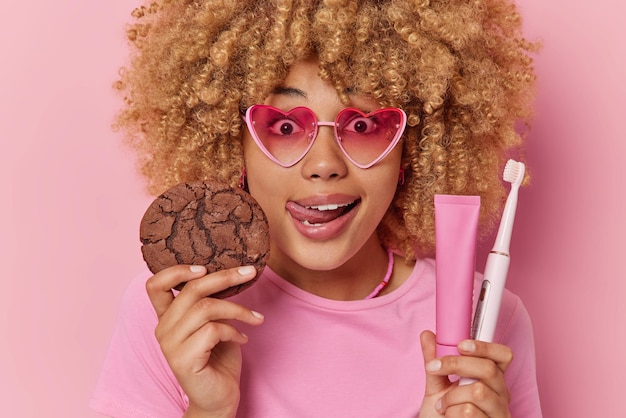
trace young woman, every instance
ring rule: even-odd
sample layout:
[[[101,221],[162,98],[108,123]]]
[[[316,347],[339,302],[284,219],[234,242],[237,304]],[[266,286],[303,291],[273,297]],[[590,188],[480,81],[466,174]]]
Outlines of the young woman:
[[[481,195],[483,228],[487,229],[499,211],[504,191],[500,179],[505,154],[522,143],[514,124],[529,117],[534,77],[529,53],[533,47],[520,36],[520,18],[513,5],[505,1],[328,0],[324,1],[161,1],[136,10],[129,36],[135,47],[132,62],[122,73],[118,88],[126,94],[126,105],[118,121],[138,151],[151,191],[157,194],[182,181],[212,179],[235,185],[242,181],[269,218],[270,254],[268,264],[252,288],[224,301],[206,296],[256,277],[256,270],[248,266],[207,274],[205,267],[180,265],[133,280],[124,299],[117,329],[91,407],[115,417],[511,417],[540,417],[530,320],[519,298],[506,292],[495,344],[467,340],[459,343],[460,356],[435,357],[434,259],[434,193]],[[472,377],[476,383],[460,386],[447,376]],[[183,281],[188,283],[176,296],[172,289]]]

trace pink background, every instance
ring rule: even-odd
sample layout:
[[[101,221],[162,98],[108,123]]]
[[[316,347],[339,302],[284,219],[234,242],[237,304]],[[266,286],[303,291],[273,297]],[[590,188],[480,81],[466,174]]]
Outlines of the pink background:
[[[131,157],[108,126],[119,103],[109,88],[126,54],[122,31],[134,1],[41,1],[13,2],[0,15],[0,124],[2,131],[0,146],[1,215],[0,252],[2,291],[0,306],[0,415],[10,417],[98,417],[86,405],[104,355],[121,295],[129,278],[143,267],[137,237],[138,222],[150,199],[145,195]],[[546,417],[626,417],[623,389],[626,336],[626,271],[624,260],[626,138],[622,130],[625,116],[626,33],[621,2],[608,0],[594,3],[563,0],[520,0],[528,36],[545,42],[537,61],[540,80],[536,122],[529,140],[528,157],[535,175],[532,186],[522,191],[513,242],[513,253],[509,287],[522,296],[535,323],[540,387]]]

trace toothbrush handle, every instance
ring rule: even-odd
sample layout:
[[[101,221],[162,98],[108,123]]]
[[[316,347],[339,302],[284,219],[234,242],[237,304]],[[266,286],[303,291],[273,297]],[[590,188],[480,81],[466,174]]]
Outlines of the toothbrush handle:
[[[472,338],[478,340],[492,343],[498,319],[500,307],[507,277],[510,261],[508,254],[502,253],[497,251],[493,251],[488,255],[485,269],[484,276],[472,324]],[[462,377],[459,383],[461,385],[466,385],[475,382],[474,379]]]
[[[513,185],[507,197],[505,205],[492,251],[498,251],[508,253],[510,245],[513,227],[517,207],[518,195],[519,190],[517,186]]]
[[[487,257],[483,281],[472,326],[472,335],[474,339],[489,342],[493,341],[503,294],[506,282],[510,261],[509,254],[493,251]]]

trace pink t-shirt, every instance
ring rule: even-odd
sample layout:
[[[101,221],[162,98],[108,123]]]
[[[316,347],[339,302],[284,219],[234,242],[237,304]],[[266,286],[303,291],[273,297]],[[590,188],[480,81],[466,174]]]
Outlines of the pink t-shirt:
[[[435,278],[434,259],[418,260],[412,273],[405,283],[393,292],[370,300],[334,301],[312,295],[292,285],[267,268],[254,286],[231,299],[265,315],[265,322],[256,328],[241,324],[240,329],[249,336],[249,342],[243,347],[242,395],[237,417],[265,418],[322,417],[417,417],[424,392],[424,368],[419,336],[424,329],[435,330]],[[118,322],[91,405],[94,410],[113,417],[181,418],[188,404],[187,399],[168,366],[154,337],[157,319],[145,291],[146,274],[132,282],[123,300]],[[506,374],[507,383],[512,394],[511,413],[516,418],[542,417],[536,381],[533,335],[529,317],[519,298],[507,291],[503,299],[495,340],[512,347],[515,357]],[[480,277],[476,277],[476,286],[480,286]]]

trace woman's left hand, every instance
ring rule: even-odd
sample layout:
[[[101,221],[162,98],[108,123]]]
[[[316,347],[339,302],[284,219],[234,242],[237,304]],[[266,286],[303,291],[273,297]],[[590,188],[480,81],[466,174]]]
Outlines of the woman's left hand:
[[[511,363],[513,358],[513,354],[510,348],[500,344],[469,340],[462,341],[458,346],[461,356],[446,356],[436,359],[436,348],[435,335],[429,331],[425,331],[420,335],[426,372],[426,390],[419,417],[423,418],[440,417],[471,417],[510,418],[509,405],[511,396],[504,378],[504,373]],[[473,383],[465,385],[450,382],[447,375],[455,375],[475,379]]]

